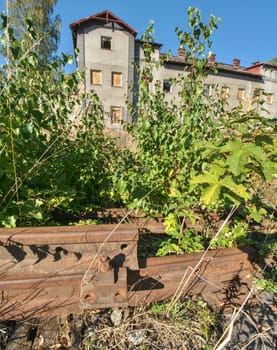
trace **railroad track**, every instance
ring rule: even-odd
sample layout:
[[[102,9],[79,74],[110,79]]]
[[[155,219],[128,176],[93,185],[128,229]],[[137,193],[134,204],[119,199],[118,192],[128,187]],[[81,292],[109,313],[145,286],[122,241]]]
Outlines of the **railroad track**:
[[[143,305],[170,298],[177,293],[198,294],[215,306],[241,304],[253,279],[253,262],[256,256],[255,250],[249,247],[213,250],[206,253],[205,257],[200,253],[162,257],[153,257],[142,259],[137,256],[139,233],[164,233],[163,225],[159,222],[145,221],[142,226],[135,223],[119,225],[115,224],[80,226],[70,226],[0,229],[0,290],[1,294],[0,320],[35,318],[73,313],[88,309]]]

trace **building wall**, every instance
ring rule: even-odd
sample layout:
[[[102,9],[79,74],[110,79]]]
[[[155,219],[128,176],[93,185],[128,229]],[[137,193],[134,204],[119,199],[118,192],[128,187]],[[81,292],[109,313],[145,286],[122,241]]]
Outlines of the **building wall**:
[[[85,87],[87,91],[94,90],[97,94],[103,104],[105,122],[107,127],[122,128],[122,123],[113,122],[111,119],[111,107],[121,108],[122,112],[121,120],[126,121],[130,121],[130,117],[126,108],[126,98],[132,101],[133,97],[131,92],[128,87],[129,82],[133,81],[134,73],[134,66],[130,63],[134,61],[134,47],[135,43],[134,36],[124,30],[118,25],[114,23],[109,23],[104,26],[88,25],[84,25],[78,33],[77,40],[77,46],[79,50],[79,59],[78,68],[85,71]],[[121,74],[122,78],[122,86],[112,86],[112,73]],[[111,38],[111,49],[107,49],[101,48],[101,37]],[[92,71],[99,71],[101,75],[101,84],[95,84],[92,79]]]
[[[233,108],[241,104],[242,104],[245,110],[249,110],[251,107],[251,102],[253,95],[255,89],[260,87],[262,82],[260,78],[248,77],[239,76],[235,74],[223,72],[219,72],[218,74],[210,74],[207,79],[205,83],[216,84],[218,87],[218,92],[220,96],[222,92],[222,89],[227,88],[228,90],[228,97],[226,98],[229,108]]]
[[[264,115],[269,118],[277,119],[277,67],[273,65],[265,63],[255,62],[252,67],[247,68],[247,70],[255,73],[263,75],[263,84],[259,87],[264,91],[265,95],[263,96],[264,102],[262,108],[268,112],[262,111],[260,106],[260,113]]]
[[[210,95],[216,95],[221,96],[222,89],[227,88],[228,90],[228,97],[226,98],[229,108],[233,108],[237,106],[241,103],[246,111],[251,108],[251,103],[254,91],[256,88],[260,88],[263,83],[262,79],[249,76],[247,77],[236,74],[229,72],[224,72],[218,71],[217,74],[210,72],[207,78],[204,82],[203,88],[208,90]],[[171,64],[165,64],[160,70],[159,74],[159,78],[162,82],[171,78],[175,78],[177,79],[180,73],[186,74],[184,71],[184,66],[181,64]],[[172,86],[171,90],[165,94],[167,101],[174,100],[177,104],[179,100],[178,94],[182,88],[179,86]],[[216,87],[212,86],[215,85]]]
[[[137,101],[136,97],[129,88],[129,84],[138,87],[138,79],[135,74],[134,61],[141,66],[145,63],[141,41],[135,40],[135,35],[131,33],[119,23],[88,22],[79,27],[77,35],[77,47],[79,51],[78,69],[86,71],[85,90],[95,90],[103,104],[106,125],[108,128],[121,129],[124,121],[131,121],[132,117],[127,110],[126,99],[135,105]],[[223,91],[229,90],[226,97],[230,109],[241,104],[246,111],[252,108],[253,95],[257,88],[272,96],[266,99],[263,107],[268,110],[269,114],[259,111],[268,117],[277,118],[277,67],[257,64],[247,70],[240,68],[238,59],[233,59],[233,65],[216,65],[218,72],[214,73],[210,72],[205,82],[206,87],[212,84],[217,84],[217,92],[220,96]],[[184,58],[180,53],[180,57],[170,58],[159,70],[152,68],[153,80],[149,85],[149,92],[154,91],[155,81],[160,80],[162,87],[165,79],[178,78],[178,75],[184,71]],[[177,104],[179,100],[178,93],[182,87],[174,86],[165,94],[167,101],[174,100]],[[112,72],[122,73],[122,86],[118,87],[112,86]],[[91,79],[91,70],[100,71],[102,76],[101,84],[94,84]],[[106,49],[101,48],[101,37],[111,37],[111,49]],[[121,121],[115,120],[111,116],[113,107],[121,108]],[[154,60],[158,61],[160,57],[160,44],[155,44]],[[212,95],[216,91],[210,90]]]
[[[264,97],[266,102],[265,102],[263,107],[268,111],[267,116],[273,118],[277,119],[277,66],[274,70],[274,67],[267,66],[265,65],[262,70],[264,77],[264,93],[269,94]]]

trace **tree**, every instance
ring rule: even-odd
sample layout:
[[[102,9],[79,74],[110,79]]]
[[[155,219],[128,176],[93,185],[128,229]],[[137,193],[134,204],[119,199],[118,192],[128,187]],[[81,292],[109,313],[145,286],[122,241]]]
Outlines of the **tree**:
[[[176,27],[177,36],[180,42],[180,47],[185,49],[186,54],[184,58],[185,68],[178,78],[170,80],[179,88],[180,102],[167,100],[161,83],[154,80],[152,72],[159,67],[160,62],[156,62],[153,57],[154,50],[153,25],[150,25],[141,40],[144,44],[144,64],[137,68],[138,78],[138,122],[128,128],[133,138],[136,149],[116,175],[118,190],[127,206],[137,209],[141,209],[148,214],[154,215],[161,214],[165,217],[164,221],[166,232],[171,235],[168,241],[164,241],[158,254],[166,254],[173,251],[184,251],[201,250],[210,238],[207,234],[210,213],[217,213],[221,218],[232,213],[233,221],[228,228],[228,235],[212,241],[213,246],[229,246],[235,244],[245,244],[248,225],[251,221],[259,222],[266,212],[260,190],[262,182],[270,181],[276,171],[276,145],[274,137],[274,127],[270,121],[259,115],[254,107],[248,112],[244,112],[241,106],[230,110],[220,94],[217,85],[213,86],[214,92],[212,96],[203,95],[203,84],[207,76],[208,58],[205,54],[211,47],[210,36],[217,27],[218,20],[211,14],[208,24],[202,23],[200,9],[188,8],[189,33]],[[185,227],[187,222],[194,224],[201,216],[204,221],[204,231],[202,236],[195,233],[193,229]],[[148,88],[145,77],[156,85],[151,92]]]
[[[269,61],[270,64],[277,65],[277,56],[273,58]]]
[[[69,75],[65,75],[64,66],[71,63],[73,58],[63,54],[47,64],[41,69],[38,53],[34,51],[34,44],[26,53],[24,41],[15,37],[13,29],[6,16],[0,13],[0,49],[9,53],[8,64],[0,66],[0,227],[11,227],[17,225],[37,225],[51,220],[53,211],[81,213],[101,205],[108,207],[112,183],[111,178],[113,163],[117,163],[116,154],[113,150],[113,144],[104,134],[101,119],[103,113],[99,99],[93,92],[83,92],[80,88],[84,76],[77,71]],[[28,22],[25,31],[27,37],[32,41],[34,32],[29,30],[32,24]]]
[[[25,31],[25,19],[27,18],[31,20],[36,40],[34,49],[38,53],[39,59],[41,64],[49,62],[53,54],[57,51],[59,40],[61,21],[59,16],[53,16],[53,13],[57,0],[6,0],[6,10],[9,14],[8,18],[10,23],[15,30],[15,34],[18,39],[25,39],[26,50],[30,49],[31,45],[34,45],[34,41],[30,39]]]

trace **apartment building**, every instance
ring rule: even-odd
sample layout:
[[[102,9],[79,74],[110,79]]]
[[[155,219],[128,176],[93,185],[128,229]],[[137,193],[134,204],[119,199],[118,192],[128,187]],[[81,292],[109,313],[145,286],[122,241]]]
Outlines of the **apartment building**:
[[[140,64],[144,61],[142,42],[136,38],[138,32],[110,11],[104,11],[82,19],[70,25],[74,46],[79,52],[77,66],[80,71],[85,70],[84,86],[86,90],[94,90],[101,100],[107,128],[121,129],[124,122],[130,122],[132,118],[126,106],[126,102],[135,103],[135,97],[130,86],[136,86],[136,78],[134,63]],[[277,66],[264,63],[256,62],[250,67],[241,67],[239,59],[235,58],[231,64],[224,64],[216,62],[216,56],[211,54],[208,61],[208,66],[216,68],[217,74],[211,69],[203,86],[203,93],[209,95],[213,93],[212,85],[216,84],[222,98],[226,99],[231,109],[241,103],[245,110],[249,109],[257,91],[265,91],[265,97],[264,108],[268,110],[267,117],[277,118]],[[177,77],[179,73],[183,72],[185,67],[184,58],[185,53],[183,49],[178,49],[178,56],[169,57],[161,68],[153,72],[153,81],[149,86],[150,92],[154,87],[155,81],[160,80],[168,99],[178,98],[178,87],[171,86],[170,79]],[[154,59],[158,60],[162,56],[161,49],[162,45],[157,43],[154,46]]]

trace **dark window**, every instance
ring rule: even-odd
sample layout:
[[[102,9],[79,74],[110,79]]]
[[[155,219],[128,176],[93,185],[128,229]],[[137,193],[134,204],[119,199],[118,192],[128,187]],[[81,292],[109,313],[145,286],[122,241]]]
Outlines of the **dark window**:
[[[163,91],[166,92],[171,92],[171,84],[170,80],[166,79],[164,80],[163,81]]]
[[[107,37],[103,36],[101,38],[101,48],[104,49],[111,50],[111,37]]]

